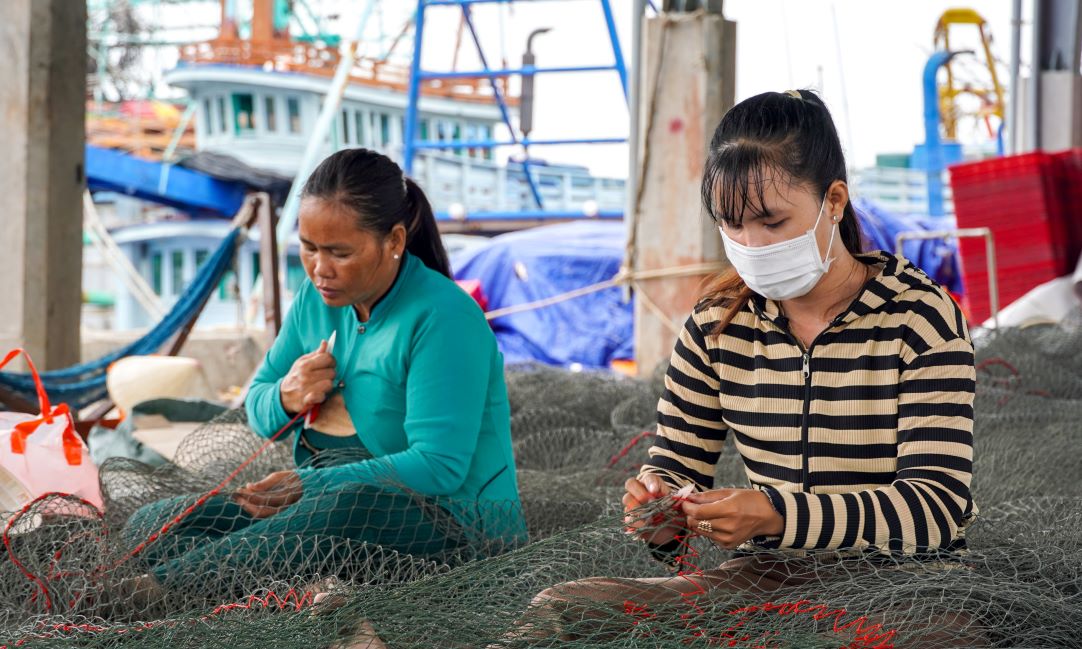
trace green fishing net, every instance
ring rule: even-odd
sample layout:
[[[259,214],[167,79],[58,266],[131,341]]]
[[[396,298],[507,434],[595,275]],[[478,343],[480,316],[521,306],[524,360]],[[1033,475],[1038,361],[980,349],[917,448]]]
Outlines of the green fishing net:
[[[967,533],[968,554],[907,559],[832,553],[739,555],[689,535],[675,556],[675,568],[653,559],[642,543],[625,534],[621,501],[624,483],[648,457],[662,373],[640,380],[537,366],[512,367],[506,372],[522,506],[486,502],[509,520],[526,519],[526,537],[497,541],[463,514],[463,504],[414,494],[396,485],[328,487],[305,511],[286,516],[264,534],[227,502],[230,489],[292,466],[289,443],[268,445],[248,429],[243,411],[227,411],[185,440],[172,463],[154,469],[130,460],[110,460],[101,467],[104,513],[74,498],[52,497],[2,517],[7,522],[0,564],[0,646],[265,647],[1082,647],[1082,331],[1074,319],[1062,325],[1007,330],[979,337],[973,493],[982,514]],[[728,444],[716,469],[717,485],[747,485],[741,459]],[[639,514],[654,522],[674,504],[661,499]],[[346,462],[360,459],[344,452],[323,461]],[[221,481],[240,468],[230,485]]]

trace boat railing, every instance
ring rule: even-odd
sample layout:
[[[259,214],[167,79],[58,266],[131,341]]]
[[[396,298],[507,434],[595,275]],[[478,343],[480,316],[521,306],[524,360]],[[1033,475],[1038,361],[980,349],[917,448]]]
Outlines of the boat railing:
[[[418,151],[415,163],[415,175],[433,203],[440,206],[462,205],[468,218],[469,212],[497,212],[528,211],[534,208],[534,198],[520,162],[511,162],[505,165],[490,161],[429,151]],[[587,168],[548,167],[534,164],[530,169],[547,209],[562,212],[585,213],[594,210],[604,212],[623,209],[625,198],[626,179],[593,176]]]
[[[851,171],[850,176],[854,196],[877,203],[885,209],[903,214],[928,214],[928,185],[927,172],[917,169],[894,167],[870,167]],[[953,214],[953,200],[948,175],[943,173],[944,209],[947,214]]]
[[[257,42],[240,39],[219,39],[181,47],[180,58],[184,63],[254,66],[269,71],[301,73],[332,77],[341,55],[334,49],[324,46],[281,40]],[[409,83],[409,68],[393,62],[361,56],[351,72],[351,80],[365,85],[387,88],[402,93],[407,92]],[[465,102],[495,103],[495,95],[487,79],[473,78],[458,78],[453,80],[433,79],[422,84],[421,91],[425,96],[437,96]],[[497,81],[506,96],[505,79]],[[509,97],[512,104],[517,104],[517,98]]]

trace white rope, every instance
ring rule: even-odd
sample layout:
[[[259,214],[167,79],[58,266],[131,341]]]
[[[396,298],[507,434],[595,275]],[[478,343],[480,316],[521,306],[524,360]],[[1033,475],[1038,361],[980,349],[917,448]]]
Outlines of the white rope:
[[[166,311],[159,297],[145,281],[113,239],[98,214],[89,191],[84,191],[83,198],[84,223],[92,235],[90,240],[98,249],[104,261],[112,267],[131,294],[152,319],[160,319],[165,316]]]
[[[590,294],[618,286],[625,285],[634,287],[643,299],[643,303],[655,316],[659,317],[669,330],[678,335],[681,330],[646,293],[641,285],[641,281],[666,278],[704,275],[723,270],[725,266],[717,261],[628,273],[623,269],[610,279],[543,299],[493,310],[486,313],[486,319],[491,320],[510,315],[544,308]]]

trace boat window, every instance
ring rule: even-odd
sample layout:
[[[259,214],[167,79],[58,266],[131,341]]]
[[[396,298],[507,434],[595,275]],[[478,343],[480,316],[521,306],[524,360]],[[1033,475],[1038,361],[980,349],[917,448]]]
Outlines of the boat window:
[[[253,252],[251,257],[252,269],[251,275],[253,282],[253,286],[255,285],[255,281],[261,276],[261,255],[259,251]]]
[[[465,139],[470,142],[478,140],[478,129],[476,125],[468,122],[465,126]],[[478,157],[481,150],[475,147],[472,147],[467,150],[470,158]]]
[[[452,129],[452,141],[457,142],[462,141],[462,132],[461,123],[454,121]],[[466,149],[459,148],[455,150],[455,155],[462,156],[466,156]]]
[[[217,130],[220,132],[225,132],[227,123],[226,118],[226,105],[224,96],[217,96],[218,112]]]
[[[235,133],[240,134],[246,132],[250,132],[255,129],[254,110],[254,102],[253,95],[245,93],[241,94],[232,94],[232,100],[234,112],[234,119]]]
[[[203,112],[200,119],[204,124],[204,133],[210,135],[214,133],[213,122],[213,115],[211,107],[211,103],[209,98],[205,98],[203,102]]]
[[[206,260],[209,256],[209,250],[205,249],[197,249],[195,252],[195,263],[196,273],[202,267]]]
[[[365,112],[358,110],[354,112],[354,136],[358,145],[363,146],[367,146],[367,130],[365,127]]]
[[[289,129],[290,133],[298,134],[302,132],[299,100],[295,97],[289,97],[287,100],[287,108]]]
[[[171,290],[173,295],[180,295],[186,287],[184,275],[184,252],[181,250],[174,250],[171,254],[171,277],[172,283]]]
[[[380,113],[380,127],[381,143],[385,148],[390,142],[390,117],[385,113]]]
[[[492,128],[488,125],[480,125],[478,128],[481,140],[492,140]],[[492,160],[493,150],[490,146],[482,150],[482,157],[486,160]]]
[[[287,260],[286,280],[286,286],[288,291],[295,295],[300,289],[307,276],[298,256],[294,255],[290,255]]]
[[[430,124],[429,120],[425,119],[420,121],[419,129],[420,133],[420,139],[423,141],[429,141]]]
[[[340,139],[343,144],[349,144],[351,141],[349,111],[345,109],[343,109],[340,114]]]
[[[265,96],[264,101],[265,124],[267,131],[274,132],[277,130],[276,115],[276,100],[274,96]]]
[[[151,276],[151,282],[153,291],[160,296],[162,293],[162,252],[154,252],[151,256],[150,260]]]
[[[218,289],[218,298],[223,301],[236,299],[239,298],[239,289],[235,271],[229,269],[224,272],[220,281]]]

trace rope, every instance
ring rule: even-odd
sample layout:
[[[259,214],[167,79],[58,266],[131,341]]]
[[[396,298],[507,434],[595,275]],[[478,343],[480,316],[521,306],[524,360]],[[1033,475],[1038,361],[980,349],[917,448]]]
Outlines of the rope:
[[[652,83],[650,107],[647,113],[647,121],[642,138],[643,158],[638,170],[635,196],[631,211],[627,216],[630,220],[628,238],[625,251],[623,273],[629,273],[634,266],[637,249],[638,216],[641,206],[645,182],[645,170],[648,166],[651,155],[649,140],[654,127],[657,103],[659,95],[661,72],[664,66],[668,32],[673,20],[667,16],[662,14],[657,17],[661,20],[661,32],[659,40],[659,53],[652,77]],[[630,128],[638,128],[633,123]]]
[[[725,266],[720,262],[705,262],[658,269],[630,272],[624,267],[610,279],[546,298],[526,303],[493,310],[486,313],[486,319],[490,321],[505,316],[541,309],[586,295],[623,285],[634,287],[647,309],[654,315],[659,318],[669,331],[678,336],[681,330],[680,326],[672,321],[655,301],[646,293],[641,284],[642,281],[677,277],[700,276],[723,270]]]

